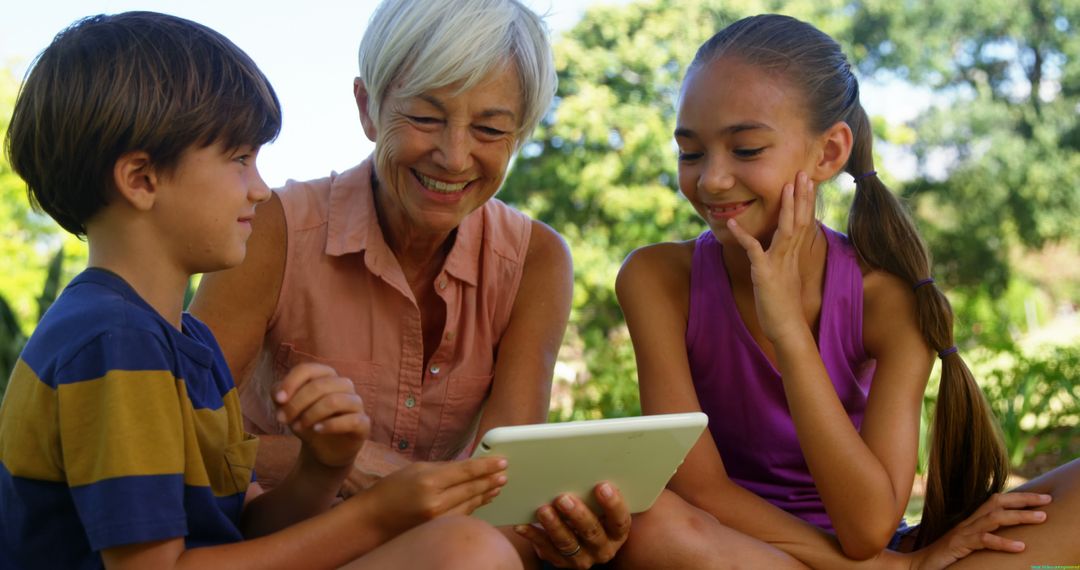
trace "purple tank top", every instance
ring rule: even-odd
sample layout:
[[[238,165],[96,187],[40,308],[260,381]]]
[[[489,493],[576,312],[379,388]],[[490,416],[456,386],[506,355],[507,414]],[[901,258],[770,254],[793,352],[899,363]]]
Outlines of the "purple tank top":
[[[806,464],[787,405],[781,377],[758,346],[738,314],[722,255],[722,246],[708,230],[698,237],[692,261],[689,312],[686,340],[689,363],[699,403],[709,418],[709,429],[731,479],[780,508],[828,531],[833,528]],[[862,339],[863,293],[861,273],[853,247],[844,235],[822,226],[828,243],[818,339],[819,352],[841,402],[856,428],[860,428],[875,365],[865,352]]]

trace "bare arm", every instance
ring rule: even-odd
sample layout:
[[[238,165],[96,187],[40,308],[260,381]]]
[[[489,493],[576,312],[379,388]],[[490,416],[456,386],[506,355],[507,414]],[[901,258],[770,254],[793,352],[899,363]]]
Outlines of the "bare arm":
[[[570,253],[563,239],[553,230],[541,222],[533,221],[529,246],[520,285],[513,306],[508,327],[498,347],[492,390],[481,417],[475,446],[487,431],[499,426],[545,422],[549,405],[552,376],[559,349],[566,329],[573,289],[573,271]]]
[[[650,245],[631,254],[621,270],[616,283],[616,291],[630,331],[637,359],[643,413],[652,414],[701,411],[693,385],[684,341],[689,303],[689,276],[693,243]],[[843,555],[835,538],[778,508],[731,481],[727,476],[721,459],[709,432],[705,432],[689,454],[669,485],[672,490],[690,503],[713,515],[720,523],[777,547],[813,567],[856,568],[862,567]],[[867,562],[879,565],[904,564],[900,558],[886,552],[881,558]]]
[[[929,373],[930,353],[915,324],[914,296],[897,280],[879,272],[867,277],[865,335],[867,349],[878,362],[861,434],[849,419],[824,366],[801,300],[805,297],[800,269],[818,226],[813,216],[814,188],[808,177],[800,172],[795,183],[784,189],[778,227],[767,251],[732,219],[729,226],[750,259],[756,313],[764,334],[772,344],[802,451],[845,554],[858,559],[870,558],[886,547],[905,509],[915,471],[921,399]]]

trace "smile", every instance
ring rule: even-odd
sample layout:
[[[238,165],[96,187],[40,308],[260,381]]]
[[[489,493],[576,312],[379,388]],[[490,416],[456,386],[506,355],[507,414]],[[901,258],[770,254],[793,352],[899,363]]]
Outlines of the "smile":
[[[413,172],[424,187],[432,191],[444,194],[451,194],[461,192],[471,181],[456,183],[449,183],[430,178],[414,170]]]
[[[750,200],[743,202],[736,202],[712,205],[706,205],[710,217],[720,219],[728,219],[736,217],[743,212],[752,204],[754,200]]]

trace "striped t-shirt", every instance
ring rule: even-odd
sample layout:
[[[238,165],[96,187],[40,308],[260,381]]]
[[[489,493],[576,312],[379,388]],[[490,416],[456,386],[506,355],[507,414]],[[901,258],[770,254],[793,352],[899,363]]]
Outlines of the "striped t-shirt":
[[[185,536],[187,548],[241,541],[238,523],[246,489],[252,477],[257,440],[244,433],[236,390],[221,351],[208,328],[189,314],[183,314],[182,331],[176,330],[118,276],[92,267],[74,279],[40,322],[15,367],[0,410],[0,568],[101,568],[101,549]]]

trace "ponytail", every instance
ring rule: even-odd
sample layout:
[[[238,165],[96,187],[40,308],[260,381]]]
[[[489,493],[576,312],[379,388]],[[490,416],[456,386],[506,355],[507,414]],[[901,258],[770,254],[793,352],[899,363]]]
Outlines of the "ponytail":
[[[853,149],[845,170],[856,178],[856,191],[849,215],[848,234],[860,258],[870,267],[887,271],[914,287],[918,325],[927,344],[941,357],[941,376],[928,455],[927,490],[917,544],[920,548],[934,541],[971,514],[993,494],[1003,489],[1008,472],[1006,452],[989,406],[969,369],[954,346],[952,309],[947,299],[930,278],[930,260],[925,246],[912,221],[899,201],[873,173],[872,132],[866,112],[856,100],[846,120],[853,132]]]

